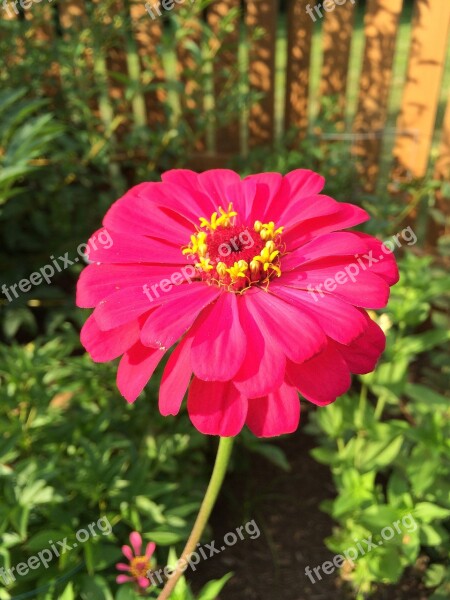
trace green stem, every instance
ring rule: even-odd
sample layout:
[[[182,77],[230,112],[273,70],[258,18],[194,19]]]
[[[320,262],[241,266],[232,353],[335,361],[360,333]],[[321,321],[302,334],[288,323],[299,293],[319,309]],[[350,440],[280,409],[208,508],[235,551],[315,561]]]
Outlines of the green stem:
[[[180,558],[179,563],[183,560],[187,562],[191,554],[194,552],[208,521],[218,496],[224,479],[234,443],[234,438],[229,438],[221,437],[220,440],[214,467],[207,490],[189,538]],[[170,596],[183,572],[182,570],[176,569],[171,575],[157,600],[167,600]]]

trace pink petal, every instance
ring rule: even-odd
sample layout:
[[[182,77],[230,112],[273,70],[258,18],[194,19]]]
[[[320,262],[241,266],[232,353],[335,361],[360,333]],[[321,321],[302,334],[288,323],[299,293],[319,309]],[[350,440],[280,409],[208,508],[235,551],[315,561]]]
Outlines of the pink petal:
[[[151,304],[142,287],[134,287],[120,290],[112,294],[100,302],[95,309],[93,314],[96,322],[101,330],[106,331],[111,330],[136,320],[143,314],[150,313],[152,309],[157,307]]]
[[[233,209],[238,213],[237,217],[241,223],[247,223],[253,205],[256,192],[256,182],[249,180],[240,181],[240,179],[238,182],[231,184],[226,190],[226,197],[232,198]]]
[[[173,169],[165,172],[161,175],[161,178],[164,183],[170,183],[174,184],[179,185],[188,189],[199,189],[198,173],[188,169]]]
[[[298,427],[300,416],[300,402],[296,390],[292,387],[284,383],[279,389],[264,397],[249,400],[249,408],[246,423],[254,434],[259,437],[270,437],[277,436],[294,432]]]
[[[365,253],[368,249],[368,244],[354,233],[350,232],[335,232],[322,235],[314,239],[290,253],[282,259],[282,271],[286,272],[305,264],[327,257],[336,256],[350,256],[354,257],[357,253]]]
[[[277,195],[283,180],[282,174],[277,173],[261,173],[248,176],[242,181],[256,183],[256,192],[252,204],[246,208],[245,215],[241,217],[245,221],[252,223],[257,220],[265,222],[271,219],[266,219],[266,215],[275,199]]]
[[[206,308],[197,319],[193,329],[194,339],[192,346],[191,359],[192,369],[197,376],[206,381],[226,381],[231,379],[237,372],[241,366],[245,356],[246,348],[246,340],[239,319],[236,295],[232,293],[223,293],[214,304]]]
[[[137,582],[140,587],[145,589],[146,588],[150,585],[150,580],[144,577],[139,577],[137,580]]]
[[[289,224],[291,219],[290,216],[292,206],[300,207],[307,204],[307,199],[320,193],[324,187],[325,179],[320,175],[310,170],[304,169],[297,169],[285,175],[278,193],[272,204],[268,207],[266,215],[272,220],[283,222],[280,224]],[[299,212],[297,208],[296,215]]]
[[[132,532],[130,535],[130,541],[131,545],[133,548],[135,556],[139,556],[141,554],[142,544],[142,539],[141,535],[137,532]]]
[[[163,373],[159,390],[159,408],[160,412],[163,416],[174,415],[178,413],[189,383],[192,373],[190,357],[192,337],[185,337],[178,345],[170,356]]]
[[[385,307],[389,297],[389,287],[385,280],[373,273],[358,267],[356,259],[352,258],[337,257],[336,259],[326,259],[316,262],[312,265],[302,266],[289,273],[283,274],[283,283],[288,286],[299,287],[305,290],[310,286],[316,291],[320,298],[328,294],[332,295],[359,307],[376,309]],[[349,277],[347,269],[353,269],[353,280]],[[340,279],[339,273],[343,273],[343,277],[347,274],[346,279]],[[325,291],[325,285],[333,291]]]
[[[248,308],[244,298],[240,298],[238,303],[240,320],[247,343],[247,352],[242,365],[234,379],[234,385],[247,398],[261,397],[281,387],[284,379],[286,359],[284,353],[278,349],[271,338],[264,335]]]
[[[343,357],[352,373],[363,374],[373,371],[379,359],[385,348],[386,340],[384,333],[378,325],[367,316],[368,327],[365,333],[356,340],[349,346],[344,346],[336,343],[336,348]]]
[[[206,382],[194,377],[189,390],[188,401],[188,413],[193,424],[202,434],[217,435],[224,437],[232,437],[237,435],[241,430],[244,424],[247,412],[247,400],[243,398],[231,382]]]
[[[331,214],[306,220],[299,219],[295,225],[291,225],[283,233],[283,241],[290,250],[297,248],[317,236],[332,232],[349,228],[362,223],[366,221],[370,218],[366,211],[354,205],[345,203],[338,203],[338,210]]]
[[[119,364],[117,375],[117,385],[120,392],[129,403],[134,402],[148,382],[165,353],[159,349],[148,348],[138,342],[128,351],[123,356]]]
[[[304,312],[271,294],[261,290],[254,291],[249,290],[242,297],[266,340],[270,339],[276,350],[284,353],[287,357],[296,362],[301,362],[308,359],[318,353],[325,347],[327,342],[325,334],[318,324]]]
[[[161,184],[151,183],[143,183],[132,188],[120,199],[115,202],[108,211],[103,221],[104,226],[109,230],[127,234],[142,236],[151,236],[169,241],[180,246],[185,244],[192,232],[192,222],[182,218],[175,212],[157,205],[152,199],[152,192],[161,188]]]
[[[218,297],[223,292],[216,286],[209,286],[201,282],[181,286],[182,294],[170,297],[165,303],[150,314],[142,329],[141,340],[144,345],[170,347],[188,330],[201,311]]]
[[[207,194],[212,201],[216,211],[219,206],[227,210],[229,202],[234,200],[228,196],[227,189],[234,184],[238,184],[241,181],[239,175],[234,171],[227,169],[213,169],[204,172],[198,175],[198,180],[200,188]],[[206,215],[198,215],[202,217]],[[209,220],[210,215],[207,216]]]
[[[289,204],[286,208],[282,216],[277,220],[288,230],[296,226],[300,223],[319,218],[324,218],[339,212],[340,208],[340,203],[328,196],[319,194],[306,198],[300,198],[296,201]]]
[[[116,566],[116,569],[123,571],[129,571],[130,569],[130,565],[128,564],[122,563],[118,563],[114,566]]]
[[[129,582],[134,581],[134,578],[124,575],[118,575],[116,578],[116,583],[121,584]]]
[[[133,321],[117,328],[106,331],[100,330],[92,313],[87,319],[81,331],[80,336],[81,342],[92,358],[96,362],[107,362],[116,358],[121,355],[133,346],[139,339],[140,330],[137,321]]]
[[[108,296],[124,288],[134,288],[138,287],[142,288],[146,283],[148,286],[159,283],[163,278],[170,278],[173,274],[175,269],[173,265],[162,266],[148,265],[133,265],[89,264],[82,272],[78,281],[77,288],[77,306],[84,308],[92,308]]]
[[[187,170],[171,170],[162,175],[163,184],[161,190],[161,196],[165,196],[166,200],[162,197],[158,198],[158,203],[180,213],[191,220],[194,225],[199,225],[199,217],[204,216],[210,217],[213,212],[217,210],[217,206],[203,189],[199,186],[198,174]]]
[[[289,380],[307,400],[319,405],[325,405],[331,403],[339,396],[345,393],[349,388],[351,384],[351,380],[349,370],[347,365],[333,343],[329,343],[326,349],[318,355],[300,365],[292,363],[288,363],[287,374]]]
[[[149,542],[146,547],[145,554],[145,555],[149,560],[151,558],[156,548],[156,544],[153,542]]]
[[[203,290],[207,287],[203,282],[197,281],[191,281],[191,283],[172,284],[170,279],[160,281],[158,287],[132,287],[120,290],[109,296],[98,304],[94,312],[96,321],[101,329],[106,330],[116,327],[135,319],[178,297],[184,297],[189,287],[192,294],[194,290]],[[183,269],[179,271],[173,271],[182,277]]]
[[[127,559],[131,561],[134,557],[131,547],[127,545],[123,545],[122,547],[122,551],[124,555]]]
[[[382,249],[383,243],[372,236],[358,232],[353,232],[356,235],[366,243],[368,247],[368,252],[361,257],[371,272],[375,273],[381,277],[391,286],[395,284],[399,281],[399,273],[395,257],[393,253],[387,253]]]
[[[163,241],[140,235],[136,235],[120,233],[103,228],[96,232],[88,241],[88,261],[111,264],[141,263],[148,264],[173,264],[182,266],[186,262],[185,258],[182,254],[180,246]],[[105,234],[109,235],[112,241],[109,247],[100,245],[98,241],[98,237]],[[187,238],[186,243],[190,242]]]
[[[363,333],[367,327],[367,321],[361,311],[347,302],[328,294],[322,297],[317,293],[290,287],[283,285],[284,277],[271,283],[270,290],[273,294],[296,306],[315,320],[327,336],[343,344],[349,344]]]

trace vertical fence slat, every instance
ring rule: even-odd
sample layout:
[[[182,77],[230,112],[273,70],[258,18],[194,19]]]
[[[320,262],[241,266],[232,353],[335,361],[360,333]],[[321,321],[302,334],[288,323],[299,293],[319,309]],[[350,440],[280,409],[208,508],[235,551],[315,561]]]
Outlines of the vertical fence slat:
[[[443,127],[442,139],[439,151],[439,155],[435,165],[434,178],[438,180],[450,181],[450,98],[447,104]]]
[[[439,151],[439,155],[434,168],[434,179],[444,181],[450,184],[450,98],[447,104],[443,127],[442,137]],[[429,219],[427,238],[431,245],[435,247],[437,238],[443,235],[449,234],[449,226],[437,222],[433,219]],[[448,221],[450,217],[450,193],[445,193],[441,190],[438,190],[436,196],[436,207]]]
[[[87,50],[85,49],[80,56],[72,56],[72,61],[64,60],[64,67],[61,74],[62,75],[63,91],[71,97],[75,94],[78,96],[81,95],[83,99],[89,106],[92,112],[97,116],[99,110],[97,97],[91,93],[94,88],[93,61],[93,54],[91,49]],[[72,0],[69,2],[59,2],[58,5],[59,20],[62,31],[63,40],[71,46],[75,46],[75,40],[79,40],[81,31],[89,26],[89,22],[83,0]]]
[[[0,24],[2,35],[8,36],[10,41],[9,40],[8,50],[6,54],[2,56],[2,65],[10,70],[21,62],[26,53],[23,41],[19,35],[12,35],[10,31],[13,31],[12,27],[16,27],[18,24],[18,16],[14,10],[13,5],[7,3],[1,14]],[[1,20],[10,22],[5,25],[1,24]]]
[[[220,99],[225,94],[230,93],[230,87],[239,82],[239,59],[238,55],[239,47],[239,18],[233,20],[233,30],[226,34],[222,40],[214,40],[218,45],[214,61],[214,91],[216,115],[220,110]],[[215,133],[215,148],[217,152],[226,153],[235,153],[240,151],[240,120],[238,114],[230,123],[222,127],[218,127]],[[220,27],[230,10],[239,9],[241,0],[218,0],[210,6],[208,13],[208,23],[216,37],[220,31]]]
[[[186,122],[191,129],[195,140],[194,146],[196,151],[203,152],[206,148],[205,132],[199,132],[198,128],[203,121],[199,115],[204,115],[205,105],[205,97],[202,82],[204,77],[202,60],[197,53],[190,48],[191,44],[201,48],[203,35],[201,18],[201,14],[194,4],[184,4],[177,8],[178,16],[184,29],[188,31],[188,35],[184,35],[177,45],[178,73],[180,80],[184,85],[184,92],[180,94],[180,103]]]
[[[333,122],[343,121],[345,116],[348,72],[355,12],[355,4],[347,0],[346,4],[340,5],[323,3],[323,11],[326,5],[332,7],[331,11],[325,13],[323,28],[323,59],[320,88],[321,108],[322,114],[324,109],[324,100],[330,97],[333,101],[333,110],[330,116]]]
[[[46,97],[53,98],[57,95],[60,89],[60,66],[55,54],[54,48],[55,42],[55,36],[53,14],[53,9],[52,5],[44,4],[40,4],[24,11],[25,19],[29,26],[26,32],[26,39],[27,53],[35,52],[39,56],[46,56],[47,65],[40,74],[42,78],[42,89]],[[40,52],[41,47],[44,51]]]
[[[407,78],[404,88],[401,111],[397,124],[398,133],[393,153],[395,160],[394,178],[402,178],[405,174],[419,178],[425,176],[427,170],[444,67],[450,21],[450,2],[431,2],[427,0],[416,0],[412,39]]]
[[[72,29],[79,30],[83,21],[85,18],[85,13],[83,5],[83,0],[72,0],[69,2],[58,2],[58,8],[60,23],[62,27],[66,30],[66,36],[70,31]]]
[[[146,85],[151,84],[152,86],[157,85],[157,89],[153,89],[144,93],[144,98],[147,117],[147,123],[151,126],[163,123],[165,118],[164,115],[163,105],[167,95],[164,89],[158,85],[164,81],[165,75],[161,57],[158,51],[158,44],[160,43],[162,35],[162,18],[153,20],[145,8],[144,3],[140,0],[131,0],[130,5],[130,12],[132,23],[132,27],[139,57],[141,77],[141,84]]]
[[[251,40],[251,44],[249,60],[249,79],[251,90],[264,93],[262,99],[251,107],[249,119],[249,143],[251,147],[261,144],[273,143],[274,134],[274,109],[275,75],[275,55],[278,8],[278,0],[268,0],[264,3],[260,0],[247,0],[247,26],[252,35],[257,27],[264,29],[264,35],[258,39]]]
[[[365,20],[365,48],[361,76],[357,110],[354,123],[354,131],[357,136],[353,149],[357,159],[356,167],[363,187],[367,192],[375,191],[379,170],[379,164],[382,146],[382,137],[388,114],[388,106],[399,21],[403,0],[369,0]]]
[[[310,67],[313,21],[306,12],[307,5],[311,3],[310,0],[290,0],[288,7],[288,51],[285,104],[285,129],[288,130],[291,126],[299,129],[301,135],[306,132],[308,124],[309,89]]]

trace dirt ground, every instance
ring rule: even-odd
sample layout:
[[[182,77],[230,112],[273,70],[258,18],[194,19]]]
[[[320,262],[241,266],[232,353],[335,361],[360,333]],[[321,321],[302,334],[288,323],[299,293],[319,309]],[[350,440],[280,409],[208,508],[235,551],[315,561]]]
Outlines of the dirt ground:
[[[292,467],[291,473],[286,473],[258,455],[247,453],[245,460],[251,461],[240,471],[238,464],[228,477],[211,521],[213,536],[219,548],[225,534],[254,519],[262,534],[256,539],[246,539],[200,563],[197,572],[189,576],[195,591],[209,580],[222,577],[225,573],[233,572],[234,576],[226,586],[220,596],[220,600],[349,600],[356,596],[336,575],[323,576],[323,580],[312,583],[305,573],[305,568],[320,565],[334,556],[322,541],[332,532],[333,520],[318,508],[323,500],[332,498],[335,493],[329,470],[312,459],[308,453],[314,446],[314,440],[300,428],[296,433],[276,442],[285,452]],[[370,600],[425,600],[427,596],[414,573],[407,573],[398,586],[381,586]]]

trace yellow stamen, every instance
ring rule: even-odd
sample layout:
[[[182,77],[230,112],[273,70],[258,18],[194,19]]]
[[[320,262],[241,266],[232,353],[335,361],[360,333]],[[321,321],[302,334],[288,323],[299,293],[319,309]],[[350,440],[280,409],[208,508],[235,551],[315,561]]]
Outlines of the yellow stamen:
[[[200,262],[196,263],[195,267],[206,272],[213,270],[214,266],[209,263],[211,262],[209,258],[200,257]]]
[[[216,270],[219,275],[219,276],[223,276],[226,274],[227,270],[227,268],[226,264],[222,262],[218,262],[218,263],[216,266]]]
[[[262,224],[261,222],[257,221],[255,225],[255,231],[259,232],[261,237],[264,240],[273,240],[276,236],[281,234],[285,227],[280,227],[275,230],[275,223],[272,221],[266,224]],[[260,226],[259,231],[256,228],[257,222]]]
[[[224,227],[228,227],[232,224],[231,219],[236,216],[237,216],[237,212],[234,211],[232,203],[229,203],[227,212],[221,207],[219,207],[220,217],[217,212],[213,213],[210,221],[203,217],[200,218],[200,227],[215,231],[219,226]]]
[[[248,264],[245,260],[240,260],[234,263],[232,267],[226,269],[226,272],[229,274],[232,281],[233,282],[237,281],[239,277],[240,278],[246,277],[246,273],[248,269]]]

